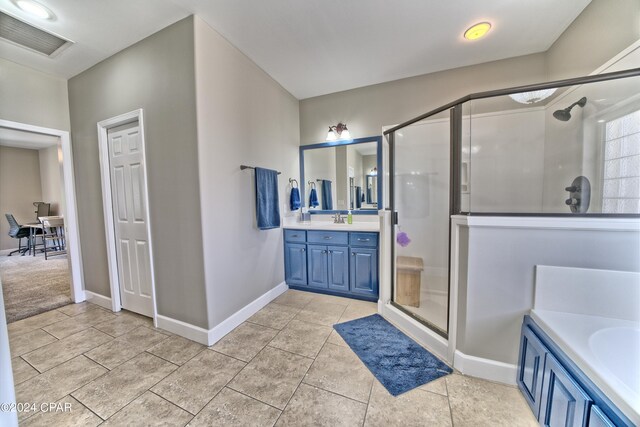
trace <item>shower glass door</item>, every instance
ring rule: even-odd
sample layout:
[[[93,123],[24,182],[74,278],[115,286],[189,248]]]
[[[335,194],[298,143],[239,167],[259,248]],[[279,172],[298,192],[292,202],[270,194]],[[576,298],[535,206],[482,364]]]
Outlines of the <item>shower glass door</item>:
[[[428,326],[440,335],[447,337],[448,329],[449,283],[449,238],[450,216],[451,114],[449,109],[393,132],[391,148],[392,176],[392,209],[395,213],[393,257],[394,269],[392,300],[393,305]]]

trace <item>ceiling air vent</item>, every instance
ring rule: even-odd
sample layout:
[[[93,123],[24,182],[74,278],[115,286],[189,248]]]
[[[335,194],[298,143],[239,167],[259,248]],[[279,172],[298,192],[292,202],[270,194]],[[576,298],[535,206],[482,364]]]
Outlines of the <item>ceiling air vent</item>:
[[[18,45],[43,54],[47,56],[52,56],[63,48],[73,43],[50,33],[42,30],[0,11],[0,38],[1,38]]]

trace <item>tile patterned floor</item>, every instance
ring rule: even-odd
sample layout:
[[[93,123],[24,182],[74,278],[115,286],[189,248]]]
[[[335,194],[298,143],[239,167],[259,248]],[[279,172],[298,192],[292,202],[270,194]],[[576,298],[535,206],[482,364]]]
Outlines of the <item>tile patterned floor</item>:
[[[131,425],[210,426],[536,426],[536,422],[517,389],[456,374],[445,377],[397,397],[391,396],[332,328],[333,324],[373,314],[377,307],[372,303],[289,290],[210,348],[154,328],[150,320],[127,312],[115,314],[88,303],[72,305],[10,324],[9,329],[18,402],[57,402],[71,405],[71,412],[20,413],[20,426],[127,426]]]

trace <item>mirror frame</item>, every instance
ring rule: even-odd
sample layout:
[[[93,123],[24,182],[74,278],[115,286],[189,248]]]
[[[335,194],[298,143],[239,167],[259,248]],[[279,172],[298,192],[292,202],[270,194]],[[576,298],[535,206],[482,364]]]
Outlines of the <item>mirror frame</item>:
[[[377,154],[377,191],[378,209],[356,210],[352,210],[352,215],[377,215],[379,210],[383,210],[383,190],[382,186],[383,182],[382,151],[382,136],[373,136],[346,140],[340,140],[300,146],[299,151],[300,173],[301,207],[306,207],[306,188],[307,184],[304,174],[304,152],[307,150],[332,147],[373,142],[377,142],[376,156]],[[332,214],[337,213],[346,214],[349,210],[331,210],[309,209],[310,214]]]

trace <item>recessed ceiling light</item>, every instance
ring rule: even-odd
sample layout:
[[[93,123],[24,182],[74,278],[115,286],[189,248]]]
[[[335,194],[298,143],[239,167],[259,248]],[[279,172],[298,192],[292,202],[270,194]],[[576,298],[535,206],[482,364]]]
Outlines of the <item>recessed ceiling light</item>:
[[[23,11],[31,15],[41,19],[51,20],[54,16],[53,12],[43,5],[35,1],[31,0],[14,0],[14,4]]]
[[[487,32],[491,29],[491,24],[488,22],[482,22],[472,26],[465,31],[464,37],[469,40],[475,40],[485,36]]]

